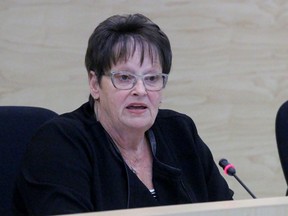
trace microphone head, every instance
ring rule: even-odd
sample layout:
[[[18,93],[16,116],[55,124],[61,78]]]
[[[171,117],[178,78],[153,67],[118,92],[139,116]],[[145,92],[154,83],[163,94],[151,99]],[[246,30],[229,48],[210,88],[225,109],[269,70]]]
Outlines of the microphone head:
[[[221,159],[219,162],[219,164],[223,169],[225,173],[226,174],[232,176],[234,176],[236,174],[236,170],[234,166],[235,165],[230,164],[226,159]]]

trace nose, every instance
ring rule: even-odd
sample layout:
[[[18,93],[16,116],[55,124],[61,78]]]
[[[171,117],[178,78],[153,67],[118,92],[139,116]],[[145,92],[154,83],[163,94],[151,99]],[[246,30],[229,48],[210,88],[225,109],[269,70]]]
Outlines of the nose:
[[[145,85],[142,79],[137,79],[136,83],[133,89],[133,94],[142,95],[146,95],[147,93]]]

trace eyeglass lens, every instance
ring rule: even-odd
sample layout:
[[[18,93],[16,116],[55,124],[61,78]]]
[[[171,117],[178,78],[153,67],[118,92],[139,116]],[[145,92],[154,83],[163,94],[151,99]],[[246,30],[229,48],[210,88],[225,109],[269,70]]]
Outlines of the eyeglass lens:
[[[111,75],[112,82],[115,87],[116,88],[124,90],[132,89],[136,84],[138,79],[141,79],[144,85],[147,90],[156,91],[158,91],[165,87],[167,80],[168,76],[169,75],[160,73],[154,74],[148,74],[141,76],[137,75],[127,72],[112,72],[112,77]]]

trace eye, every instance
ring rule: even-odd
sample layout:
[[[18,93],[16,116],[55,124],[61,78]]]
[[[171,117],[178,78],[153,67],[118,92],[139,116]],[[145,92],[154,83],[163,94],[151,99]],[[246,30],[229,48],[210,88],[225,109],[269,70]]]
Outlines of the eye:
[[[118,72],[120,73],[115,73],[114,76],[114,78],[118,80],[120,82],[129,82],[133,80],[134,78],[134,76],[128,73],[122,72]]]
[[[161,75],[147,75],[145,78],[146,81],[151,83],[155,82],[159,82],[157,81],[161,80]]]
[[[119,79],[123,81],[129,80],[130,79],[129,75],[128,75],[123,74],[119,76]]]

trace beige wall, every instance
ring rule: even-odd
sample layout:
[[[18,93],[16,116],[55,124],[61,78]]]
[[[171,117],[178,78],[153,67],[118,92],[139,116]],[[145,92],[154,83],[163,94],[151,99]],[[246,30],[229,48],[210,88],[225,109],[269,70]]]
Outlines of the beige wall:
[[[162,27],[170,38],[174,52],[174,61],[169,83],[165,92],[164,108],[170,108],[186,113],[193,118],[197,125],[200,135],[213,151],[216,163],[222,157],[228,158],[237,168],[238,175],[258,197],[284,196],[286,188],[276,148],[274,129],[276,110],[288,97],[288,0],[161,0],[137,1],[131,0],[1,0],[0,5],[0,105],[25,105],[42,106],[61,113],[75,109],[88,99],[88,88],[84,60],[85,51],[88,38],[98,23],[108,16],[115,14],[140,12],[148,16]],[[250,197],[233,177],[225,177],[235,193],[235,199],[250,199]]]

